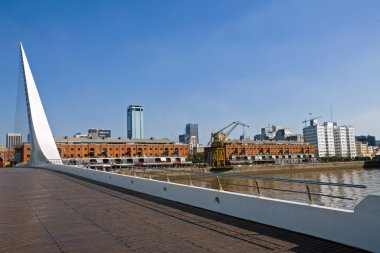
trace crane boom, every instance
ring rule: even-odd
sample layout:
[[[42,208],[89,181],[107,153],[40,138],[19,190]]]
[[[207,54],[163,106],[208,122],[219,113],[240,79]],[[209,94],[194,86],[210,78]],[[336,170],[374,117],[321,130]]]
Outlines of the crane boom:
[[[235,121],[225,127],[224,127],[218,131],[211,134],[211,137],[210,144],[214,143],[224,143],[226,139],[237,126],[240,125],[244,127],[249,127],[249,125],[239,121]],[[226,133],[222,132],[227,129],[230,128]]]
[[[226,137],[239,125],[243,126],[244,127],[248,127],[250,126],[242,122],[238,121],[233,123],[235,123],[235,124],[231,129],[227,131],[226,136]]]
[[[219,133],[222,132],[229,127],[235,124],[236,124],[236,122],[232,122],[232,123],[224,127],[215,133]]]
[[[309,120],[311,126],[314,122],[314,120],[321,118],[321,116],[316,116],[318,117],[314,117],[309,119],[305,119],[302,123],[305,123],[305,128],[306,126],[306,124]]]

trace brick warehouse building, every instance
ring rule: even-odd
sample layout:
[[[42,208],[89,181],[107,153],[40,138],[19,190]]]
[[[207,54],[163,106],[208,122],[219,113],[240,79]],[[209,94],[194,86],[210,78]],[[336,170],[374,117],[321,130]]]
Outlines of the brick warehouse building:
[[[12,148],[3,148],[0,144],[0,158],[4,161],[2,162],[13,161],[14,155],[14,149]]]
[[[248,155],[252,156],[259,155],[273,155],[277,156],[282,155],[289,155],[310,154],[315,155],[315,146],[310,144],[305,143],[280,141],[232,141],[226,144],[226,156],[230,157],[233,155]]]
[[[292,160],[297,159],[304,160],[315,157],[315,146],[311,144],[299,142],[285,141],[253,141],[249,140],[241,141],[235,140],[231,140],[226,143],[224,147],[226,160],[232,163],[237,160],[242,161],[247,160],[259,162],[262,161],[274,161],[279,159],[284,160]],[[209,161],[212,150],[211,146],[210,147],[205,148],[205,156]]]
[[[184,144],[180,144],[166,139],[131,139],[107,138],[103,139],[79,138],[63,137],[65,138],[54,138],[61,158],[73,158],[110,157],[114,158],[129,157],[156,157],[169,156],[188,157],[188,145]],[[30,143],[25,143],[20,147],[16,148],[16,154],[18,154],[22,162],[28,162],[30,159]]]

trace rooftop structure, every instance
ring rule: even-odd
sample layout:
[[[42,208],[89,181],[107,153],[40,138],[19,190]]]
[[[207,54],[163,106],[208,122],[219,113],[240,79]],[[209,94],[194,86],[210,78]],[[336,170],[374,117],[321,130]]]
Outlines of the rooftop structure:
[[[102,129],[92,128],[88,130],[88,135],[92,138],[110,138],[111,136],[111,130],[106,129]]]
[[[87,134],[77,133],[72,136],[75,138],[86,138],[90,136]]]

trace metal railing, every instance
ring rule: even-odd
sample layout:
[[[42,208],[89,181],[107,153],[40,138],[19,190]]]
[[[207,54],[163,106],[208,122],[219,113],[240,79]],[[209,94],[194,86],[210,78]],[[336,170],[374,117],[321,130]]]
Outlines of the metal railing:
[[[308,203],[310,204],[314,204],[313,196],[326,197],[353,201],[354,198],[321,193],[311,191],[311,186],[349,187],[350,188],[365,189],[367,185],[355,184],[337,183],[306,180],[267,177],[261,176],[237,174],[233,173],[229,174],[213,172],[199,171],[169,168],[157,167],[158,168],[146,167],[126,166],[128,167],[119,166],[115,164],[115,165],[103,167],[87,165],[89,167],[81,167],[83,168],[106,171],[119,174],[125,174],[138,177],[147,178],[151,180],[157,180],[185,184],[190,186],[194,186],[196,181],[205,183],[214,184],[214,187],[208,187],[204,185],[199,185],[208,188],[216,188],[219,190],[223,190],[232,191],[227,188],[233,187],[240,188],[238,187],[253,189],[255,190],[257,196],[263,196],[263,191],[266,190],[289,193],[304,194]],[[282,188],[265,186],[265,182],[273,182],[299,184],[304,185],[305,190],[293,189],[286,189]],[[227,182],[229,178],[249,180],[253,182],[250,184],[244,184]],[[183,183],[184,179],[187,183]]]

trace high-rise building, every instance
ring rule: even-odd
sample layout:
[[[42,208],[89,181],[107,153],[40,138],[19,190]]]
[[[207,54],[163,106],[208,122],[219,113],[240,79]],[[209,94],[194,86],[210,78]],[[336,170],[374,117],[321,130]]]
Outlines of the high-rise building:
[[[347,157],[348,153],[347,136],[347,131],[346,127],[340,126],[336,126],[334,129],[334,142],[335,146],[336,156],[341,157]]]
[[[179,134],[179,142],[182,143],[187,143],[186,140],[186,135],[185,134],[181,134],[180,136]]]
[[[325,134],[326,150],[326,155],[330,157],[336,156],[335,155],[335,149],[334,130],[334,123],[332,122],[325,122],[324,125]]]
[[[291,129],[282,127],[283,126],[277,125],[268,126],[269,127],[261,128],[261,134],[259,134],[254,136],[254,140],[279,140],[296,141],[301,142],[304,140],[303,139],[302,135],[298,134],[294,134]]]
[[[357,141],[358,141],[364,144],[367,143],[369,147],[370,146],[376,146],[376,140],[375,136],[373,136],[369,135],[365,136],[361,135],[363,136],[357,136],[355,137]]]
[[[131,139],[142,139],[144,138],[144,134],[143,113],[144,110],[142,105],[129,105],[127,111],[127,137]]]
[[[187,125],[186,123],[185,133],[187,141],[189,141],[187,140],[193,136],[197,137],[196,138],[197,142],[199,142],[198,128],[198,124],[196,124],[188,123]]]
[[[348,153],[348,157],[349,157],[353,158],[357,156],[356,151],[355,134],[354,128],[350,126],[346,126],[347,134],[347,139]]]
[[[341,157],[348,157],[352,158],[356,157],[356,153],[355,138],[354,128],[350,126],[339,126],[335,123],[331,122],[326,122],[322,125],[320,125],[316,122],[313,122],[310,126],[303,128],[304,140],[305,142],[316,145],[316,155],[319,157],[332,157],[336,156]]]
[[[268,127],[262,128],[261,131],[262,139],[269,140],[273,140],[275,137],[278,130],[282,129],[282,126],[276,125],[269,126],[268,124]]]
[[[327,153],[326,142],[325,133],[325,129],[323,125],[313,124],[309,126],[304,128],[303,127],[303,131],[304,141],[307,143],[314,144],[316,148],[316,155],[319,157],[324,157],[328,156]]]
[[[7,133],[6,136],[6,148],[12,148],[18,146],[22,144],[22,134],[20,133]]]

